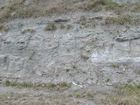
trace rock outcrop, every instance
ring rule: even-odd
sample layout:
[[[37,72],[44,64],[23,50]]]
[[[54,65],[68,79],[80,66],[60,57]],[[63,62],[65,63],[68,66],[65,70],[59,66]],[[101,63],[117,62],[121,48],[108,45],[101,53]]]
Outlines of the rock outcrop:
[[[103,84],[112,85],[118,83],[133,83],[137,84],[140,83],[140,27],[133,25],[128,28],[124,25],[111,25],[109,26],[101,24],[97,25],[94,27],[86,28],[79,23],[80,19],[76,17],[77,13],[73,15],[74,19],[66,18],[59,19],[55,17],[49,18],[42,17],[34,19],[15,19],[4,24],[10,29],[6,32],[2,30],[0,32],[0,76],[3,77],[18,78],[22,78],[34,76],[40,77],[42,76],[46,78],[45,82],[52,81],[54,82],[59,81],[64,81],[73,82],[71,81],[79,82],[82,84]],[[92,13],[85,14],[92,17],[98,23],[104,22],[104,18],[109,16],[114,17],[113,13],[107,12],[110,15],[102,12],[91,15]],[[56,25],[56,30],[53,31],[45,30],[46,27],[50,22]],[[91,22],[90,18],[87,22]],[[121,0],[117,1],[122,3]]]

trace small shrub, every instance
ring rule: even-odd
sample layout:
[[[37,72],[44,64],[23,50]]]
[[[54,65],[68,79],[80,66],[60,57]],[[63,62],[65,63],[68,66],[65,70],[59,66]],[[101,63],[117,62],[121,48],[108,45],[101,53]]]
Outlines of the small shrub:
[[[66,72],[69,72],[70,70],[71,69],[66,69]]]
[[[8,58],[8,56],[4,56],[3,61],[6,62]]]
[[[116,24],[123,25],[129,23],[127,24],[132,24],[132,20],[133,21],[131,16],[129,15],[121,15],[117,18],[111,17],[106,18],[105,20],[105,24]]]
[[[28,32],[33,33],[36,31],[33,29],[26,29],[24,30],[20,33],[24,34]]]
[[[93,10],[94,12],[98,12],[102,10],[102,7],[99,5],[97,5]]]
[[[138,19],[134,19],[132,24],[136,25],[140,25],[140,18],[136,18]]]
[[[55,88],[57,86],[53,83],[49,83],[47,86],[47,88]]]
[[[72,0],[73,3],[76,3],[80,0]]]
[[[139,2],[134,5],[136,5],[132,11],[133,12],[140,12],[140,3]]]
[[[45,28],[45,30],[50,31],[55,31],[56,29],[56,27],[54,23],[49,23]]]
[[[8,80],[5,81],[5,86],[10,86],[20,88],[29,88],[34,87],[33,83],[27,82],[20,83],[16,82],[11,82]]]
[[[116,21],[116,18],[112,17],[107,17],[105,20],[105,24],[112,24],[116,23],[117,19]]]
[[[33,84],[29,82],[24,82],[22,83],[18,83],[17,86],[19,88],[29,88],[33,87]]]
[[[117,20],[117,24],[118,23],[121,25],[125,25],[123,24],[127,23],[131,24],[132,22],[132,17],[129,15],[120,15]]]
[[[76,98],[80,98],[82,96],[80,94],[76,94]]]
[[[109,2],[106,0],[99,0],[99,4],[104,5],[105,5]]]
[[[77,68],[74,64],[73,67],[73,69],[76,69]]]
[[[66,82],[62,82],[58,84],[62,87],[68,87],[69,86]]]
[[[111,67],[114,68],[119,68],[119,66],[114,64],[112,64]]]
[[[97,25],[95,21],[92,21],[90,26],[93,27],[95,27]]]
[[[64,24],[61,24],[60,27],[62,29],[66,28],[65,27]]]
[[[4,26],[5,25],[0,25],[0,31],[3,31],[8,32],[9,28]]]
[[[88,23],[84,21],[80,24],[84,26]]]
[[[118,3],[114,2],[111,2],[106,5],[106,10],[114,10],[118,8],[119,7]]]
[[[110,78],[109,78],[105,81],[108,82],[110,81]]]
[[[70,24],[68,24],[67,27],[68,30],[72,28],[72,25]]]
[[[6,85],[4,86],[10,86],[11,82],[8,80],[6,80],[4,84]]]
[[[89,91],[87,94],[88,99],[89,98],[93,98],[93,93],[92,95]]]
[[[80,19],[80,21],[85,21],[86,19],[86,17],[85,16],[81,16]]]

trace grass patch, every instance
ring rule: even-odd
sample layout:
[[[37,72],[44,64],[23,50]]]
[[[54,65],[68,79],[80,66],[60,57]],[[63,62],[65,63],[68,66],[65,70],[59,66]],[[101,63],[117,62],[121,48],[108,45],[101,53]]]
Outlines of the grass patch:
[[[55,88],[57,86],[53,83],[49,83],[48,85],[47,83],[47,88],[51,89],[49,88]]]
[[[140,12],[140,3],[138,1],[136,4],[135,2],[135,6],[132,11],[133,12]]]
[[[140,97],[139,99],[140,95],[140,85],[133,86],[131,85],[126,85],[124,86],[117,86],[116,88],[118,89],[118,93],[115,95],[107,95],[105,99],[102,100],[104,104],[105,105],[139,105],[140,101]]]
[[[67,30],[69,30],[73,28],[74,27],[70,24],[67,25]]]
[[[0,25],[0,31],[3,31],[8,32],[9,28],[3,25]]]
[[[4,84],[6,86],[10,86],[20,88],[30,88],[34,87],[33,83],[27,82],[20,83],[16,82],[11,82],[8,80],[6,80]]]
[[[24,34],[28,32],[33,33],[36,31],[33,29],[26,29],[24,30],[20,33]]]
[[[46,31],[55,31],[57,28],[55,24],[53,23],[49,23],[45,28]]]
[[[115,10],[119,8],[119,4],[115,2],[111,2],[106,5],[106,10]]]
[[[60,29],[64,29],[65,27],[64,23],[63,25],[62,23],[60,26]]]
[[[106,25],[113,24],[123,25],[126,24],[132,24],[133,20],[131,16],[129,15],[121,15],[117,18],[113,17],[109,17],[105,19],[105,23]]]
[[[115,68],[119,69],[119,65],[113,64],[110,66],[115,69]]]

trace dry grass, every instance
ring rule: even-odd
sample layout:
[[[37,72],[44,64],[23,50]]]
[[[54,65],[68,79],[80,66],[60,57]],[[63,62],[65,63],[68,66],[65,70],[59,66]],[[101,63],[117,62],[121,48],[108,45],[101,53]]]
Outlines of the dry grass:
[[[116,95],[107,95],[105,99],[102,100],[104,104],[105,105],[139,105],[140,103],[140,97],[139,99],[140,95],[140,85],[134,86],[130,85],[126,85],[124,86],[117,86],[118,92]]]
[[[68,13],[68,12],[76,9],[80,7],[85,9],[86,10],[90,10],[95,7],[99,4],[105,4],[106,0],[52,0],[40,0],[42,1],[36,0],[32,0],[35,1],[28,5],[25,5],[25,0],[11,0],[11,2],[7,5],[4,6],[0,8],[1,9],[0,14],[0,22],[4,22],[12,19],[19,18],[28,18],[30,17],[35,18],[43,16],[50,16],[54,14],[61,14]]]

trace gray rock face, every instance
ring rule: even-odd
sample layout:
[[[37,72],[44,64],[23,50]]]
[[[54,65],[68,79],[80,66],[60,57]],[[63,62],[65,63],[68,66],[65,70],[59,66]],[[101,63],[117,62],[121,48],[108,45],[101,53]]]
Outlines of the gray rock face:
[[[83,84],[94,84],[98,85],[103,84],[112,85],[118,83],[125,83],[138,81],[140,71],[139,67],[140,61],[140,41],[139,37],[140,33],[140,28],[136,26],[131,26],[126,32],[125,26],[117,27],[119,26],[114,26],[109,29],[104,26],[98,26],[93,29],[90,28],[80,29],[78,25],[74,25],[73,30],[59,29],[59,23],[56,24],[58,30],[54,31],[45,31],[44,29],[47,24],[47,19],[42,19],[45,24],[38,24],[38,18],[35,24],[35,20],[29,19],[28,21],[20,20],[16,20],[12,22],[7,23],[11,30],[6,33],[1,32],[0,41],[0,69],[1,75],[6,77],[13,76],[14,78],[25,77],[33,75],[39,76],[43,76],[47,78],[46,81],[66,81],[78,83]],[[32,29],[36,31],[34,33],[28,32],[21,34],[24,29]],[[19,22],[24,24],[23,28],[19,28],[16,26]],[[119,36],[117,31],[115,30],[119,30]],[[13,28],[13,26],[17,27],[17,28]],[[113,35],[110,33],[114,33]]]
[[[46,78],[45,82],[49,82],[64,81],[77,83],[84,84],[94,84],[98,85],[103,84],[112,85],[118,83],[134,83],[140,79],[139,75],[140,75],[140,26],[133,26],[133,25],[128,28],[122,25],[112,25],[110,26],[98,25],[94,28],[84,28],[76,21],[81,22],[78,20],[72,20],[69,18],[60,19],[62,18],[41,18],[21,20],[20,18],[4,24],[11,29],[7,32],[0,31],[0,76],[5,77],[11,77],[15,78],[28,77],[35,75],[40,77],[43,76]],[[93,17],[88,20],[89,24],[92,18],[93,19],[98,22],[103,22],[106,17],[115,16],[113,13],[107,11],[106,13],[101,13],[93,14],[93,13],[85,15],[85,16]],[[54,31],[46,31],[45,29],[46,25],[51,22],[55,23],[57,29]],[[66,29],[66,27],[63,29],[60,28],[62,22],[65,26],[72,25],[72,29]],[[114,0],[121,4],[126,2],[130,0]],[[25,0],[25,5],[30,5],[30,1]],[[132,1],[136,3],[136,0]],[[96,17],[102,17],[100,19]],[[18,27],[20,23],[21,27]]]

